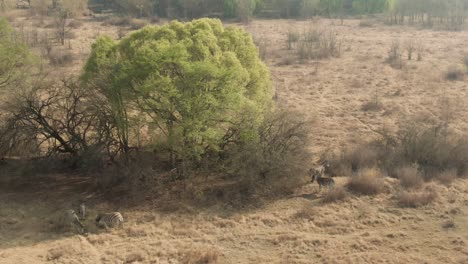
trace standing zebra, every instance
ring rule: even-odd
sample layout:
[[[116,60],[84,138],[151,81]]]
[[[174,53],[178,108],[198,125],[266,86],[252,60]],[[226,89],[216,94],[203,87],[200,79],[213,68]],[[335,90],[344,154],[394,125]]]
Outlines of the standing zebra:
[[[319,186],[320,191],[322,187],[322,186],[331,187],[333,187],[335,184],[334,180],[332,178],[328,177],[321,177],[324,175],[325,171],[329,165],[327,164],[312,168],[308,171],[308,173],[311,178],[311,179],[312,184],[316,179]]]
[[[79,228],[79,232],[83,234],[85,231],[84,225],[82,224],[74,210],[70,209],[71,210],[67,210],[65,214],[65,219],[67,223],[70,227],[72,227],[74,226]]]
[[[81,203],[79,206],[78,211],[78,215],[80,219],[81,220],[85,220],[86,218],[86,207],[84,203]]]
[[[103,213],[98,214],[98,215],[95,220],[96,221],[96,225],[100,228],[104,228],[109,231],[109,228],[119,227],[123,226],[124,219],[123,218],[120,212],[112,212],[112,213],[102,214]]]

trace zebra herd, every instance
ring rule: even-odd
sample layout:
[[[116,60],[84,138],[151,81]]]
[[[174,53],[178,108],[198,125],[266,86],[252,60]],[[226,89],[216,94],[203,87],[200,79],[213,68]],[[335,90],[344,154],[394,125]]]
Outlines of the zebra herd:
[[[86,218],[87,214],[86,213],[86,207],[84,203],[81,203],[79,206],[77,211],[70,209],[65,211],[65,217],[66,225],[77,228],[79,233],[86,234],[86,228],[83,222]],[[123,217],[120,212],[112,212],[110,213],[99,213],[95,219],[95,223],[98,228],[104,228],[108,231],[110,228],[121,227],[123,226],[124,221]]]
[[[80,234],[86,234],[86,230],[85,226],[82,221],[86,220],[87,212],[85,204],[83,202],[78,206],[77,211],[70,209],[65,211],[65,218],[67,223],[72,227],[77,227]],[[110,213],[99,213],[95,219],[95,223],[98,228],[103,228],[108,231],[110,228],[121,227],[123,226],[124,220],[122,214],[118,212],[112,212]],[[329,163],[325,163],[325,164],[309,169],[308,173],[311,178],[311,184],[316,180],[319,186],[320,191],[322,187],[335,187],[335,181],[330,177],[323,177],[326,171],[329,167]]]

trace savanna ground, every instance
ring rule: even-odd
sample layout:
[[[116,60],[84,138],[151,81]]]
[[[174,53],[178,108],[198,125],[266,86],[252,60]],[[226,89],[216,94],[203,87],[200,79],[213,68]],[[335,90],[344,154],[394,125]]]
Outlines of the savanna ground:
[[[417,208],[402,208],[395,198],[401,190],[397,179],[385,178],[383,193],[371,197],[350,195],[343,201],[325,204],[321,203],[326,191],[319,192],[317,185],[308,184],[289,197],[241,208],[219,203],[201,207],[190,201],[174,201],[172,194],[156,200],[143,197],[103,197],[88,190],[88,179],[82,177],[72,178],[56,175],[54,184],[47,183],[8,189],[3,188],[0,197],[0,263],[464,263],[468,263],[468,179],[459,179],[445,185],[435,182],[427,183],[425,187],[438,194],[433,203]],[[265,59],[271,71],[274,82],[278,107],[299,110],[314,121],[309,131],[312,136],[311,149],[316,155],[328,149],[336,149],[376,137],[380,128],[395,130],[398,126],[415,118],[429,121],[434,119],[449,118],[451,128],[462,133],[468,129],[468,83],[462,80],[446,81],[445,74],[449,66],[462,63],[463,56],[467,51],[468,31],[452,32],[377,24],[372,27],[359,27],[359,20],[345,20],[342,26],[338,20],[319,19],[312,21],[274,20],[256,20],[245,27],[265,51]],[[107,232],[95,230],[90,216],[86,222],[90,234],[85,236],[52,232],[49,222],[56,211],[79,199],[88,199],[91,212],[120,210],[126,219],[124,228]],[[335,58],[300,63],[293,51],[287,49],[287,33],[291,31],[301,32],[311,27],[332,29],[342,41],[341,55]],[[56,69],[61,73],[77,73],[82,66],[89,52],[91,43],[101,33],[117,38],[121,30],[91,18],[82,18],[80,26],[71,30],[72,37],[63,48],[63,52],[70,52],[74,58],[71,63]],[[411,38],[423,47],[422,60],[405,61],[403,69],[395,69],[385,62],[391,45],[396,38],[403,42]],[[13,26],[27,28],[40,23],[38,18],[21,18],[20,10],[13,20]],[[380,107],[367,112],[363,106],[377,99]],[[335,178],[338,186],[345,185],[349,175]]]

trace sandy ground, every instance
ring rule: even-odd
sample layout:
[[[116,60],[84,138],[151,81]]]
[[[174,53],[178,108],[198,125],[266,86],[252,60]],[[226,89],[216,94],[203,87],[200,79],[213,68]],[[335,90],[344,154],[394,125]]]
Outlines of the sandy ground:
[[[158,210],[161,206],[157,200],[135,208],[117,203],[96,203],[91,205],[91,215],[99,211],[120,210],[127,220],[124,228],[106,233],[93,228],[91,217],[86,222],[91,233],[86,237],[71,232],[59,233],[51,232],[49,222],[54,214],[82,195],[78,190],[45,185],[41,191],[24,193],[3,190],[0,194],[0,263],[277,263],[468,263],[468,180],[458,180],[449,187],[438,184],[434,186],[439,195],[435,203],[418,209],[403,209],[397,206],[394,196],[399,192],[397,182],[387,179],[390,192],[374,197],[353,197],[337,204],[323,204],[316,186],[306,186],[294,196],[269,203],[262,207],[235,211],[222,205],[202,209],[182,203],[169,212]],[[468,32],[448,32],[378,25],[370,28],[360,28],[358,20],[346,20],[342,26],[336,21],[322,19],[316,22],[279,20],[256,21],[245,27],[257,41],[268,43],[266,61],[272,72],[279,107],[301,111],[308,117],[317,120],[311,130],[313,137],[311,150],[318,153],[329,148],[334,149],[377,136],[375,131],[384,128],[393,129],[414,116],[427,119],[439,119],[445,112],[454,131],[463,132],[468,131],[468,81],[445,81],[444,73],[449,65],[459,64],[467,51]],[[342,56],[335,58],[301,64],[296,61],[284,63],[295,55],[286,48],[286,33],[293,30],[300,32],[310,27],[331,28],[343,39]],[[74,63],[60,70],[70,74],[78,72],[89,53],[90,45],[98,35],[107,34],[117,39],[118,29],[83,17],[83,26],[72,30],[75,36],[66,46],[75,56]],[[392,69],[385,61],[391,42],[396,39],[402,40],[413,39],[425,47],[422,61],[408,61],[404,69]],[[379,111],[363,111],[361,106],[377,95],[383,106]],[[14,24],[28,26],[37,23],[37,18],[15,20]],[[454,228],[444,228],[448,222],[456,223]],[[343,184],[347,178],[340,178],[338,183]]]

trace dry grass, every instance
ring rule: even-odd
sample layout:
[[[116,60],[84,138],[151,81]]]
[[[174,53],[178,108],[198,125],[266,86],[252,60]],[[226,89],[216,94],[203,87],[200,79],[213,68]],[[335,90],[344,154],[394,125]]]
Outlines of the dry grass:
[[[361,108],[363,112],[364,111],[366,112],[369,111],[379,111],[383,109],[383,104],[378,100],[377,100],[374,99],[364,103]]]
[[[352,177],[346,185],[347,189],[354,193],[362,195],[376,195],[384,191],[384,182],[380,170],[373,168],[368,169],[364,169],[360,171],[357,175]]]
[[[456,180],[457,176],[457,171],[454,169],[449,169],[451,170],[446,170],[440,173],[436,176],[437,181],[444,185],[449,186],[451,185],[454,180]]]
[[[413,167],[405,167],[397,169],[397,177],[399,178],[401,186],[407,189],[414,188],[419,188],[424,184],[424,180],[417,168]]]
[[[296,212],[293,216],[293,218],[298,219],[305,219],[310,221],[317,217],[318,213],[317,209],[315,207],[309,206],[304,206],[303,208]]]
[[[340,186],[339,186],[332,188],[327,191],[322,200],[323,203],[334,203],[344,201],[349,197],[349,193],[346,190],[346,189]]]
[[[68,50],[56,49],[52,49],[48,55],[48,58],[51,65],[56,67],[60,67],[67,66],[73,64],[74,59],[75,59],[73,54],[72,52]]]
[[[392,67],[397,69],[401,69],[405,66],[404,65],[402,58],[402,50],[400,42],[398,40],[394,40],[391,45],[390,49],[388,53],[387,61],[391,66]]]
[[[207,264],[218,263],[219,257],[220,259],[221,254],[219,250],[214,248],[211,248],[207,249],[198,249],[187,252],[185,254],[182,260],[182,263],[187,264]]]
[[[402,191],[402,192],[398,194],[396,198],[398,203],[400,207],[416,208],[427,205],[435,201],[438,196],[435,190],[428,188],[424,189],[426,190],[418,191]]]
[[[369,19],[362,19],[364,20],[360,20],[359,25],[359,27],[365,28],[368,27],[373,27],[374,25],[374,21],[373,21]]]
[[[77,29],[83,26],[84,23],[82,21],[78,20],[73,20],[68,23],[68,27],[75,29]]]
[[[448,80],[452,81],[463,80],[465,72],[465,70],[459,65],[450,65],[445,73],[445,78]]]

